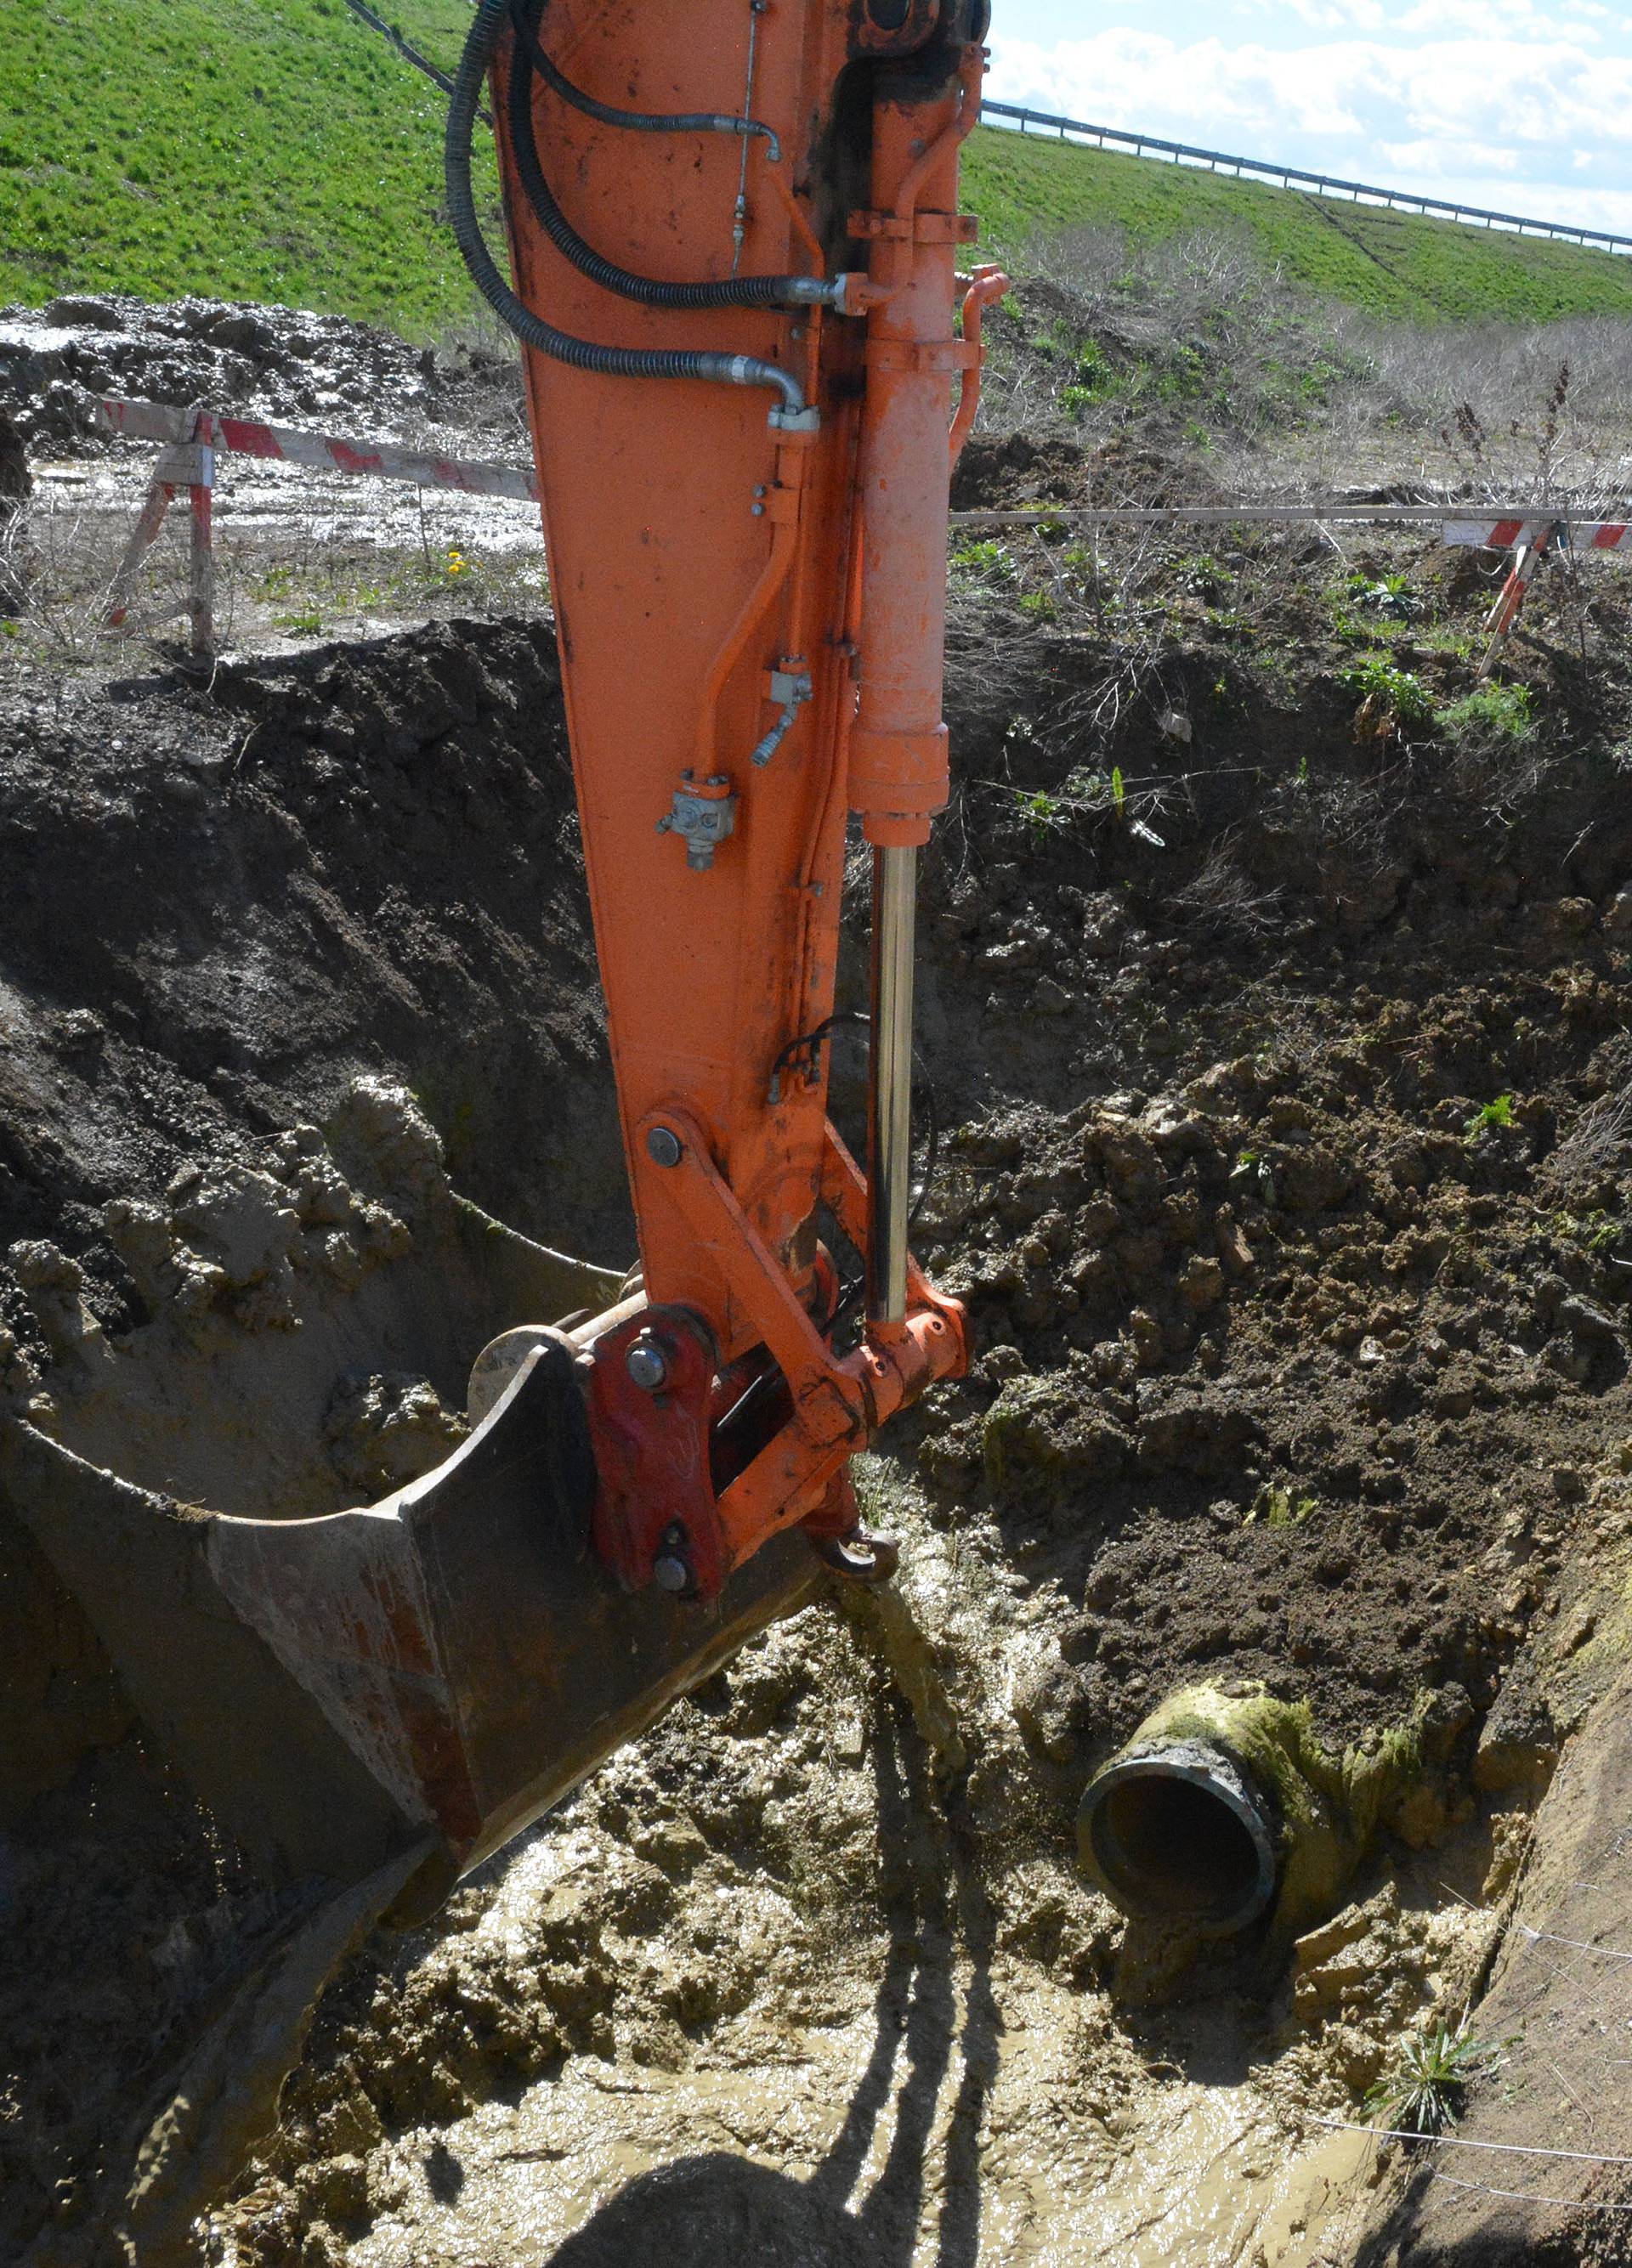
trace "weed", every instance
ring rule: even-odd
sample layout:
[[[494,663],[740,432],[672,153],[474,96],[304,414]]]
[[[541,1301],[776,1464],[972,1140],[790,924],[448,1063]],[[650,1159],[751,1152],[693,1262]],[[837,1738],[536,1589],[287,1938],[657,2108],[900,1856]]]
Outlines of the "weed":
[[[1626,1233],[1624,1221],[1598,1208],[1580,1216],[1564,1210],[1547,1217],[1542,1225],[1547,1234],[1557,1241],[1570,1244],[1595,1257],[1601,1256],[1620,1242]]]
[[[1244,1525],[1252,1525],[1261,1518],[1268,1528],[1283,1530],[1301,1527],[1318,1508],[1318,1499],[1311,1495],[1298,1495],[1283,1484],[1266,1484],[1245,1515]]]
[[[1361,571],[1350,574],[1344,587],[1353,602],[1365,610],[1402,621],[1413,619],[1420,604],[1410,590],[1407,576],[1395,572],[1375,578]]]
[[[969,581],[1002,586],[1011,585],[1016,579],[1015,563],[1010,552],[996,540],[987,539],[957,545],[949,553],[949,565],[956,574]]]
[[[1436,720],[1435,704],[1422,680],[1378,652],[1366,655],[1343,673],[1343,682],[1362,698],[1355,729],[1368,738],[1382,737],[1396,730],[1430,727]]]
[[[1057,798],[1042,790],[1031,792],[1015,790],[1014,793],[1019,812],[1035,834],[1041,837],[1063,829],[1067,823],[1069,814]]]
[[[1171,578],[1178,589],[1199,596],[1210,604],[1215,603],[1223,595],[1234,579],[1232,571],[1210,554],[1200,553],[1182,557],[1175,563]]]
[[[1469,1144],[1475,1143],[1488,1131],[1493,1129],[1511,1127],[1515,1123],[1513,1102],[1511,1094],[1503,1094],[1483,1105],[1466,1123],[1465,1133]]]
[[[1492,738],[1517,743],[1528,738],[1536,727],[1531,690],[1522,684],[1487,682],[1442,710],[1439,722],[1452,736]]]
[[[1477,2076],[1492,2074],[1503,2066],[1510,2042],[1484,2042],[1469,2034],[1466,2017],[1453,2029],[1443,2017],[1402,2043],[1395,2065],[1376,2081],[1363,2099],[1363,2109],[1378,2124],[1423,2137],[1440,2133],[1459,2119],[1468,2083]]]

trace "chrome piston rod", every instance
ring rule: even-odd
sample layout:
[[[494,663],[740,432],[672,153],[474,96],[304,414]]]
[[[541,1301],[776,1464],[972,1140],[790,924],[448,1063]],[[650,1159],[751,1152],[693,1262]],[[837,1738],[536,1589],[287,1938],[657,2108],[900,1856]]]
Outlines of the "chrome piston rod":
[[[867,1315],[871,1322],[898,1323],[905,1317],[911,1174],[913,975],[918,850],[914,846],[875,848],[868,1123],[869,1238],[867,1257]]]

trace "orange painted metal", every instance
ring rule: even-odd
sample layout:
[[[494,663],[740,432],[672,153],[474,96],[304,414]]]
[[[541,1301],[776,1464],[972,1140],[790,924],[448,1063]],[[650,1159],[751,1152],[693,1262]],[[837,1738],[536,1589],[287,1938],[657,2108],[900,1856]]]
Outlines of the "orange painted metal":
[[[729,1564],[833,1498],[834,1476],[885,1416],[966,1359],[962,1314],[914,1273],[905,1330],[836,1359],[811,1308],[818,1204],[839,1197],[848,1234],[865,1236],[860,1182],[827,1125],[824,1049],[812,1048],[797,1075],[772,1079],[778,1057],[832,1012],[847,810],[859,810],[874,842],[922,842],[948,791],[941,693],[951,390],[971,372],[979,345],[954,333],[957,250],[973,231],[957,214],[957,148],[977,117],[982,50],[947,40],[945,0],[552,0],[543,35],[557,64],[592,97],[646,111],[744,110],[776,130],[780,163],[750,141],[742,272],[848,275],[843,308],[654,310],[604,291],[559,254],[526,206],[496,101],[516,289],[528,306],[576,335],[640,349],[704,348],[775,361],[802,379],[820,430],[772,431],[766,390],[602,377],[528,352],[526,373],[591,898],[647,1295],[701,1320],[724,1366],[764,1347],[787,1382],[787,1422],[720,1491]],[[632,134],[587,117],[535,81],[533,112],[547,175],[572,225],[612,261],[665,279],[730,275],[742,144],[730,136]],[[676,798],[702,785],[732,806],[732,830],[698,872],[668,821]],[[810,693],[763,769],[749,760],[777,718],[772,680],[808,672]]]
[[[962,304],[962,332],[964,344],[971,350],[972,360],[964,370],[957,406],[949,437],[949,458],[954,469],[974,424],[979,406],[981,366],[984,350],[982,332],[984,310],[1011,290],[1011,280],[999,266],[985,265],[977,269],[968,282]]]

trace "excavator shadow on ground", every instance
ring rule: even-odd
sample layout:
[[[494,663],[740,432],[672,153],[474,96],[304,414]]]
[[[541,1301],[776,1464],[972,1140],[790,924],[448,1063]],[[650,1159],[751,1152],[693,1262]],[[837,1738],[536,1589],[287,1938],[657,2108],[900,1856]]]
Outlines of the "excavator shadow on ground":
[[[882,1865],[897,1891],[889,1906],[890,1940],[875,1999],[875,2047],[824,2160],[803,2180],[720,2150],[680,2158],[638,2176],[538,2264],[538,2268],[617,2268],[660,2252],[669,2268],[714,2268],[721,2258],[821,2262],[824,2268],[910,2268],[928,2213],[932,2161],[940,2197],[934,2268],[973,2268],[980,2254],[979,2129],[997,2066],[1000,2021],[990,1977],[995,1920],[974,1864],[972,1839],[959,1820],[958,1794],[936,1792],[927,1749],[901,1702],[893,1697],[876,1719],[874,1750]],[[851,2203],[893,2101],[893,2125],[881,2169],[859,2205]],[[949,2109],[937,2115],[955,2058],[961,2069]]]

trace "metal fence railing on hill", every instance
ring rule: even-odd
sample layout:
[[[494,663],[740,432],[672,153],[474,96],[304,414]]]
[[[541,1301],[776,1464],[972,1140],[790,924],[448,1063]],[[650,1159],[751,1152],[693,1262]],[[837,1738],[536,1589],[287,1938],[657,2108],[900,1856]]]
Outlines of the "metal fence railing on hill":
[[[1134,154],[1166,158],[1216,171],[1221,168],[1300,192],[1380,204],[1390,209],[1488,228],[1498,228],[1621,253],[1632,252],[1632,237],[1492,210],[1362,183],[1169,141],[1150,135],[1102,126],[984,99],[981,112],[984,120],[1008,124],[1023,133],[1038,129],[1066,140],[1082,140],[1127,149]]]

